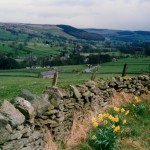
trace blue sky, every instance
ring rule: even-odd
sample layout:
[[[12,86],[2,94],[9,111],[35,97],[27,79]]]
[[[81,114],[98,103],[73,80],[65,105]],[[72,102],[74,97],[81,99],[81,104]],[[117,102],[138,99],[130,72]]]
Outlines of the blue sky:
[[[150,0],[0,0],[0,22],[11,22],[26,23],[49,24],[66,24],[81,28],[99,28],[133,30],[150,30]]]

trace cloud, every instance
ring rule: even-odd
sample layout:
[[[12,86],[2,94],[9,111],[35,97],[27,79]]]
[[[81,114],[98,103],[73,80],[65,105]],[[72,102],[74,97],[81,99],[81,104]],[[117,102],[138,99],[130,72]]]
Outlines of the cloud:
[[[149,18],[150,10],[150,0],[7,0],[3,1],[0,1],[0,22],[17,22],[47,24],[67,24],[78,27],[83,28],[87,28],[91,27],[100,28],[123,29],[138,30],[150,30],[150,22]]]

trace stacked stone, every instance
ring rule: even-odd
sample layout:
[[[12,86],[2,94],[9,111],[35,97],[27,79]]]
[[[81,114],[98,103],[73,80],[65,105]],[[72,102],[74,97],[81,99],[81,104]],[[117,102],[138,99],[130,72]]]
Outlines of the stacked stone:
[[[44,142],[45,142],[44,138],[45,132],[44,127],[42,130],[41,126],[35,124],[35,117],[37,113],[36,110],[31,103],[23,98],[19,97],[16,97],[13,102],[13,104],[6,100],[3,101],[0,106],[0,149],[3,150],[43,150],[43,148],[45,144]],[[36,99],[32,99],[32,103],[34,101],[36,101]],[[31,96],[30,92],[28,95]]]
[[[141,75],[137,77],[128,78],[118,77],[113,77],[112,80],[108,81],[109,88],[110,87],[115,88],[113,89],[120,92],[121,91],[123,91],[127,93],[132,93],[136,95],[140,95],[145,93],[146,95],[149,92],[150,88],[150,75]]]

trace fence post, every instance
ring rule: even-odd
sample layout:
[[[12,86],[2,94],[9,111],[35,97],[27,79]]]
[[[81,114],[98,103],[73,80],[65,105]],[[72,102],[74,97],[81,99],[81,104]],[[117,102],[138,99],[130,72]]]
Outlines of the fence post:
[[[93,70],[91,78],[92,81],[94,81],[96,77],[96,73],[98,70],[98,66],[96,66]]]
[[[122,71],[122,76],[123,78],[126,74],[127,69],[128,65],[126,64],[124,64],[123,73]]]
[[[57,85],[58,77],[58,71],[55,71],[52,83],[52,87]]]

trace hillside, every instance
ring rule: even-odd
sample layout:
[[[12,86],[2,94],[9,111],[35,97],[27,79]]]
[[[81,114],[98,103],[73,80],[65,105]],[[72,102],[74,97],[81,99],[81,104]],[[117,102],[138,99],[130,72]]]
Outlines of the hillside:
[[[81,43],[89,43],[93,41],[103,41],[106,39],[105,38],[98,34],[89,33],[83,30],[75,28],[70,26],[64,25],[52,25],[32,24],[12,23],[0,23],[0,54],[5,55],[13,56],[15,58],[26,57],[37,56],[35,57],[55,56],[67,54],[67,55],[72,53],[74,50],[74,53],[81,48],[83,44]]]
[[[91,40],[99,41],[103,41],[106,39],[104,37],[100,35],[101,34],[87,32],[83,30],[79,29],[66,25],[56,25],[61,28],[62,28],[64,32],[73,36],[80,39]]]
[[[17,40],[21,41],[28,40],[37,38],[46,40],[48,39],[52,39],[57,37],[61,38],[76,39],[94,40],[101,41],[99,40],[104,40],[104,37],[103,37],[98,34],[89,33],[83,30],[75,28],[70,26],[62,25],[48,25],[30,24],[26,24],[8,23],[0,23],[0,40],[13,40],[11,41]]]
[[[84,29],[84,31],[86,31],[90,33],[94,33],[99,34],[105,37],[106,38],[108,38],[112,40],[115,40],[127,42],[142,41],[140,42],[150,41],[150,31],[135,31],[121,30],[117,30],[101,29],[94,29],[90,28],[92,29],[88,28],[90,29]]]

